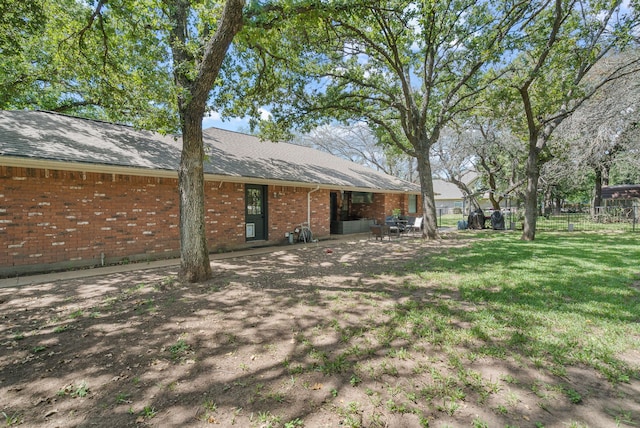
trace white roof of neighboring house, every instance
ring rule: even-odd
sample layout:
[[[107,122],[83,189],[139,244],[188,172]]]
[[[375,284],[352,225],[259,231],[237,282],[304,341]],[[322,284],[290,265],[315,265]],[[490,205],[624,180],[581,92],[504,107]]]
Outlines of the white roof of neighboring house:
[[[176,176],[181,154],[181,137],[159,135],[153,132],[138,130],[128,126],[40,111],[0,111],[0,163],[7,164],[11,158],[15,165],[28,166],[39,161],[52,162],[60,169],[66,164],[80,165],[89,170],[124,173],[119,168],[135,168],[137,173],[148,175],[167,175]],[[209,179],[233,181],[265,182],[287,185],[313,185],[350,190],[420,193],[419,186],[344,159],[310,148],[284,143],[262,141],[255,136],[214,128],[204,129],[203,136],[207,158],[205,162],[205,174]]]
[[[463,195],[459,188],[455,184],[439,179],[433,179],[434,195],[434,200],[462,200]]]
[[[464,196],[461,190],[454,184],[441,179],[434,179],[433,182],[435,200],[462,200]],[[474,171],[468,171],[460,178],[466,185],[469,185],[479,178],[478,174]],[[471,186],[472,190],[473,192],[473,186]]]

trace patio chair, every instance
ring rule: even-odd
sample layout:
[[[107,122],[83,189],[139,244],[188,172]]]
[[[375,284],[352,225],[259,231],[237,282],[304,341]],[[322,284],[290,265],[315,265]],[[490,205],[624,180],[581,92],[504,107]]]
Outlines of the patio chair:
[[[375,236],[376,242],[379,237],[381,241],[385,238],[383,237],[386,236],[390,239],[391,239],[390,232],[390,227],[386,225],[374,225],[370,226],[370,236]]]
[[[406,226],[406,230],[412,233],[412,234],[416,232],[422,232],[422,227],[423,217],[420,216],[415,218],[413,224],[409,224]]]
[[[398,217],[388,216],[385,220],[385,225],[389,228],[390,232],[394,234],[398,237],[400,236],[400,233],[404,231],[404,226],[398,223]]]

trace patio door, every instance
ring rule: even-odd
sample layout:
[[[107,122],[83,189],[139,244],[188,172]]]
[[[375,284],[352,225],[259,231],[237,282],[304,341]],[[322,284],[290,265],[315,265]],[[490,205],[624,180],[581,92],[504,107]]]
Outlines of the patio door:
[[[246,205],[245,219],[246,227],[246,241],[267,240],[267,186],[259,185],[246,185],[245,205]]]

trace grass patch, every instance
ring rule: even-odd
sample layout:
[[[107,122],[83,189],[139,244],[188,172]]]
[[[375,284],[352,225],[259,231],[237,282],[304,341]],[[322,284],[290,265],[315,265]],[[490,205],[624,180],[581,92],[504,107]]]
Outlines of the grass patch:
[[[463,344],[475,343],[474,353],[501,359],[515,355],[523,357],[538,368],[563,378],[568,366],[582,364],[593,367],[613,382],[623,382],[639,376],[637,367],[630,367],[616,356],[635,347],[639,336],[640,290],[632,285],[638,278],[637,261],[640,257],[639,241],[633,235],[617,234],[539,234],[534,242],[521,241],[514,234],[504,233],[493,234],[479,233],[472,245],[412,262],[408,266],[416,276],[414,283],[418,288],[437,283],[436,294],[454,297],[426,302],[413,299],[395,306],[392,313],[394,324],[407,327],[414,338],[423,338],[434,344],[451,347]]]
[[[184,358],[191,350],[191,348],[182,337],[176,343],[168,347],[168,351],[170,352],[172,360],[176,361]]]

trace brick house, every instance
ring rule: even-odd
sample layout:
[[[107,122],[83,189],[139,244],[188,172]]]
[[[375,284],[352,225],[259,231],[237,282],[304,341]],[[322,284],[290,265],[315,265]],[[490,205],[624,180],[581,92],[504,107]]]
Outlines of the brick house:
[[[26,273],[123,262],[175,257],[179,255],[179,208],[177,169],[179,164],[181,143],[179,137],[166,136],[125,126],[45,112],[23,111],[0,111],[0,277]],[[396,208],[408,215],[420,215],[419,188],[410,183],[314,149],[289,144],[261,141],[254,136],[213,128],[203,131],[207,160],[205,164],[206,234],[211,251],[226,251],[250,246],[288,243],[287,235],[303,222],[308,222],[315,237],[322,239],[332,234],[365,231],[372,222],[380,223]]]

